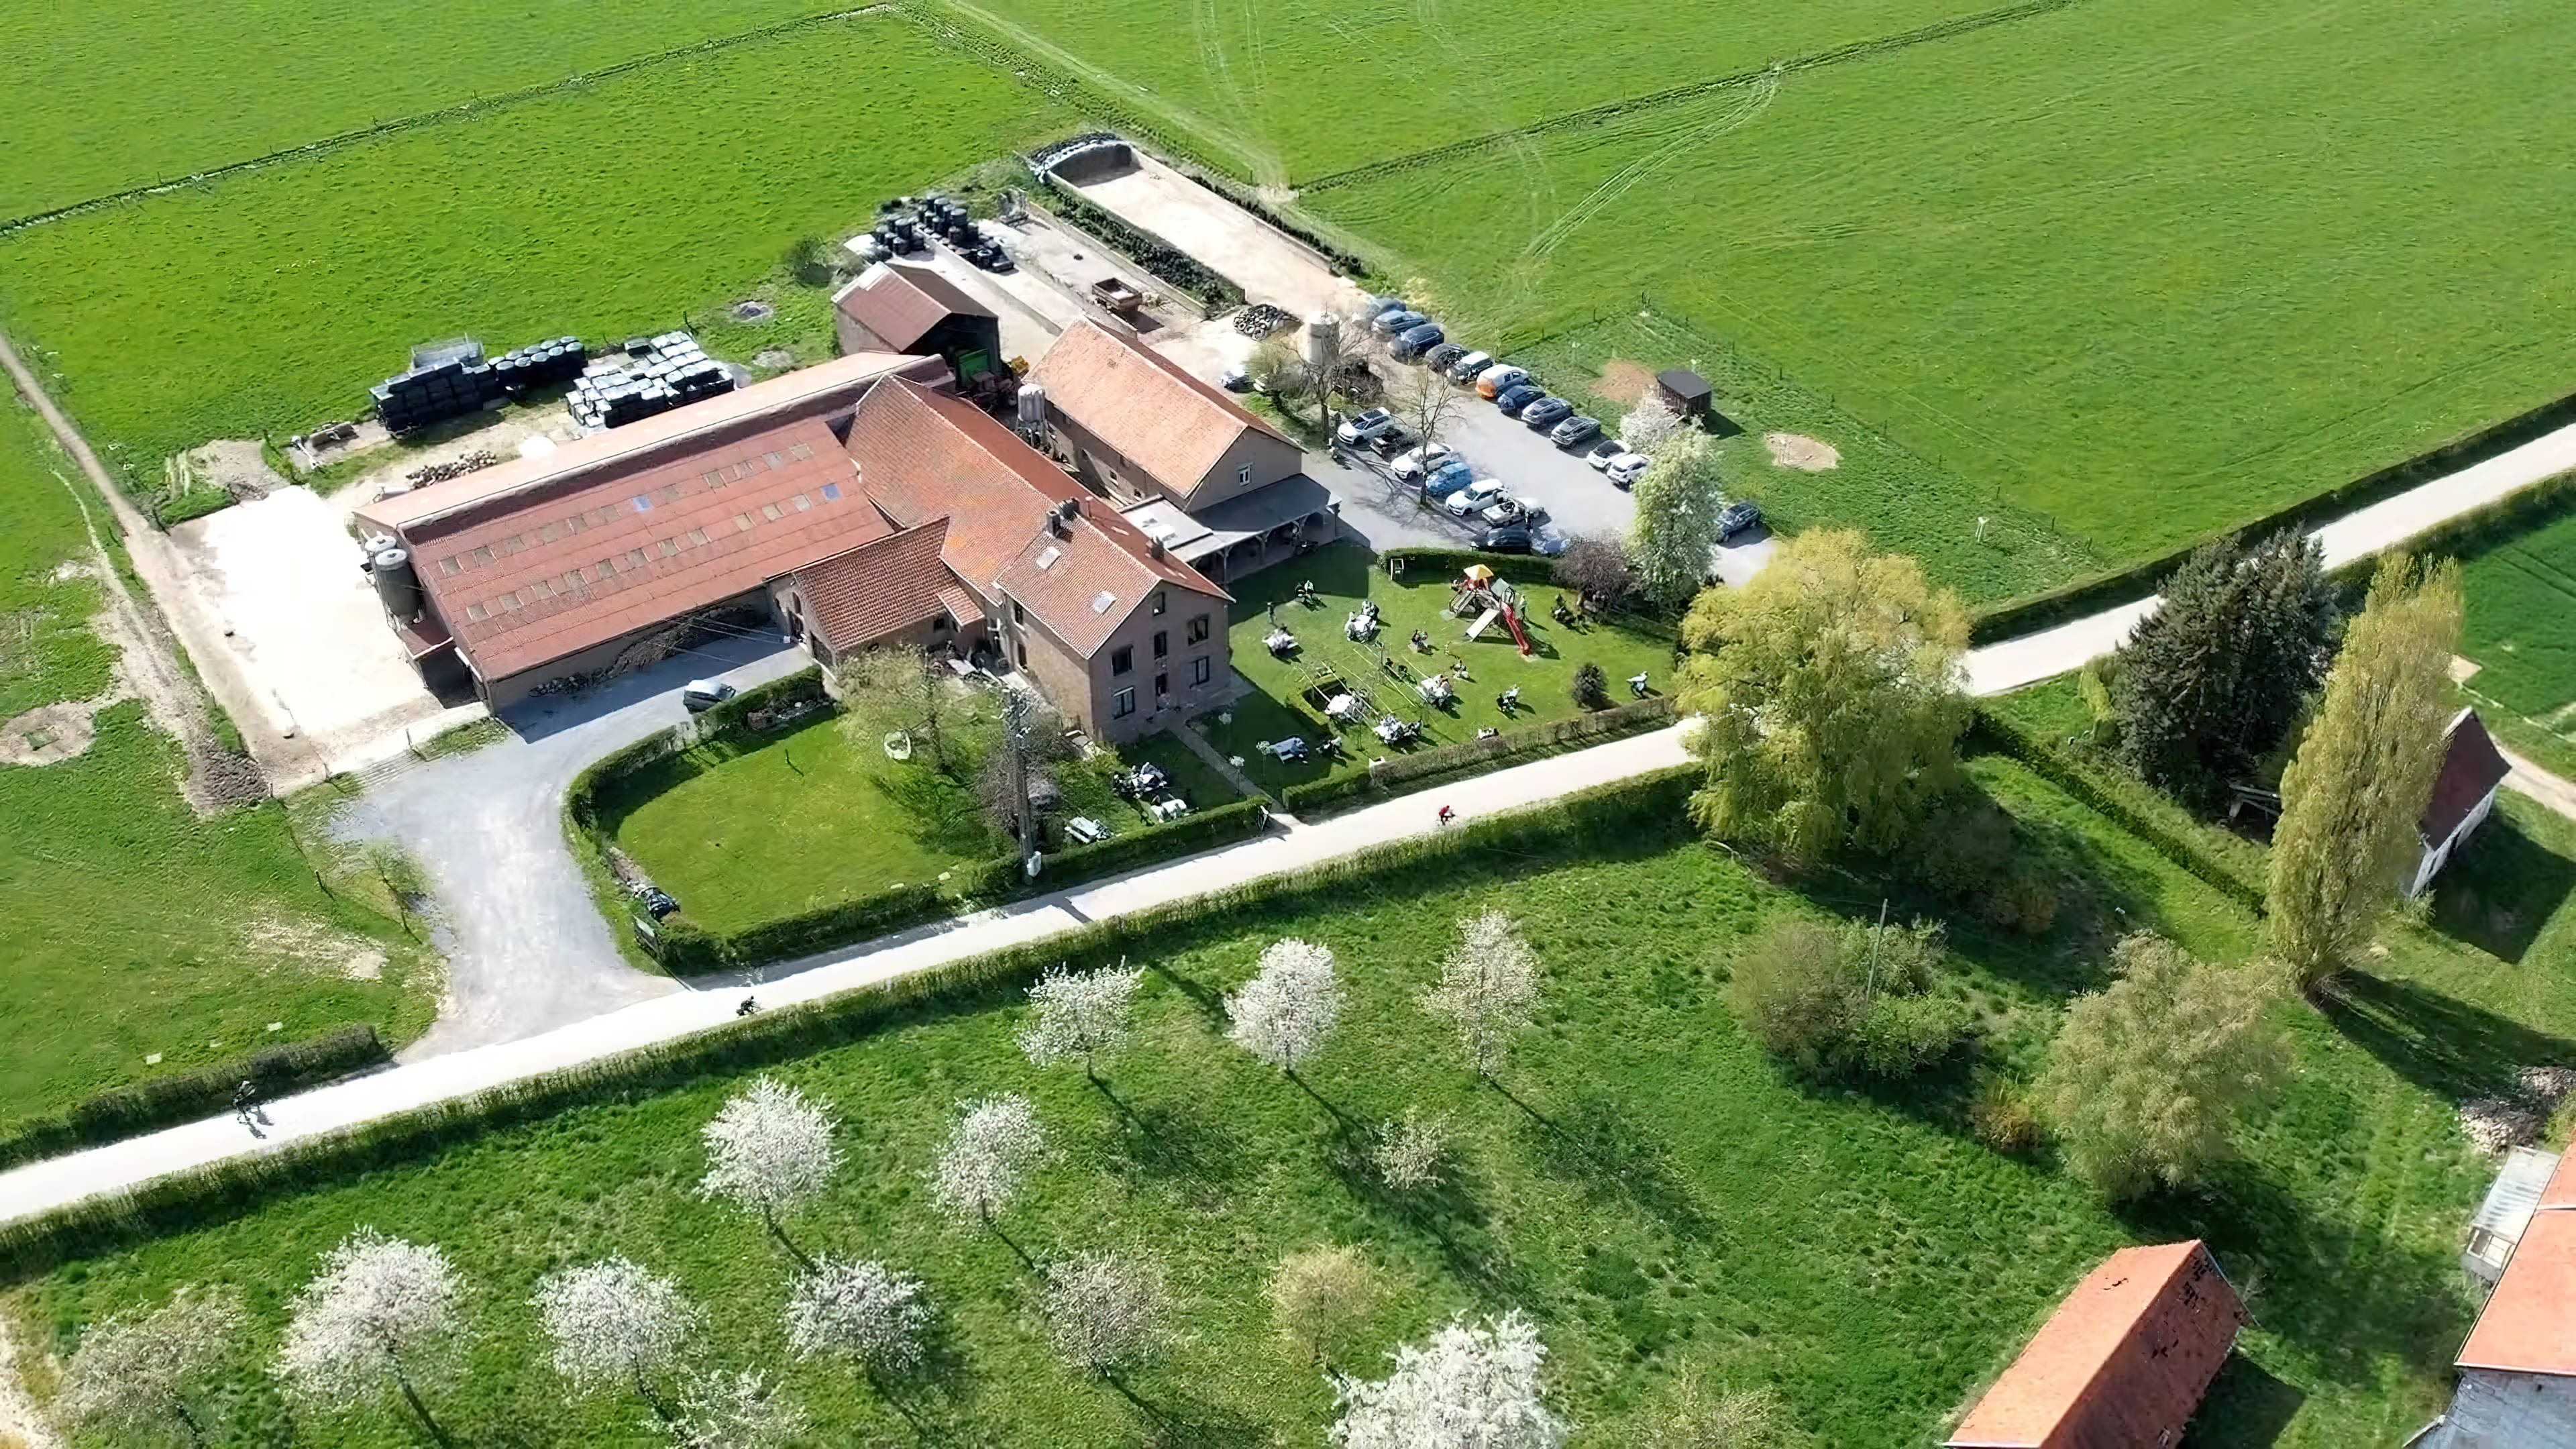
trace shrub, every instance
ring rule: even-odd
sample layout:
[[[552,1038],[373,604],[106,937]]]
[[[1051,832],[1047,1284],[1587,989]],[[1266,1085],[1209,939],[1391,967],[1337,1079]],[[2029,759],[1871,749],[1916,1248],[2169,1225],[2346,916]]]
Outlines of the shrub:
[[[0,1167],[81,1147],[117,1141],[161,1128],[221,1114],[232,1107],[234,1090],[244,1081],[253,1083],[263,1101],[329,1081],[390,1060],[373,1024],[345,1025],[321,1036],[278,1044],[205,1068],[153,1078],[82,1100],[55,1117],[25,1119],[0,1136]]]
[[[1597,663],[1586,661],[1578,666],[1572,678],[1572,698],[1581,709],[1596,710],[1609,704],[1606,675]]]
[[[1919,826],[1910,855],[1915,876],[1941,898],[1967,901],[1995,891],[2015,865],[2014,821],[2007,812],[1979,796],[1964,793],[1941,806]]]
[[[2010,1082],[1995,1079],[1982,1087],[1970,1110],[1971,1126],[1979,1140],[1997,1152],[2025,1157],[2036,1150],[2041,1136],[2039,1120],[2023,1091]]]
[[[1895,1077],[1913,1073],[1947,1052],[1967,1031],[1965,1004],[1931,995],[1947,953],[1940,926],[1928,923],[1883,928],[1857,925],[1839,930],[1814,921],[1777,921],[1754,940],[1735,964],[1728,992],[1748,1031],[1771,1052],[1807,1072]]]
[[[2027,935],[2043,935],[2055,924],[2061,904],[2057,887],[2043,866],[2025,858],[2014,863],[2005,878],[1994,886],[1980,909],[1991,924]]]

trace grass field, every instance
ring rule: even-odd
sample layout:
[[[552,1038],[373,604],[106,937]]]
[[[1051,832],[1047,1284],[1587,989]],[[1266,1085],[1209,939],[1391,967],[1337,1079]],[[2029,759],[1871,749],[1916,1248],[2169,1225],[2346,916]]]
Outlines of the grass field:
[[[46,766],[0,765],[0,958],[9,964],[7,1005],[0,1012],[0,1129],[112,1087],[197,1067],[359,1020],[377,1023],[388,1042],[404,1042],[424,1030],[435,1007],[435,971],[395,922],[342,893],[328,896],[275,807],[199,820],[177,796],[178,748],[128,698],[95,716],[96,737],[84,753]],[[97,580],[55,571],[87,555],[78,507],[58,477],[72,474],[15,399],[0,403],[0,497],[10,498],[10,528],[0,531],[0,721],[54,702],[97,698],[110,690],[111,650],[85,626],[103,600]]]
[[[1364,724],[1336,732],[1305,693],[1316,669],[1327,668],[1372,697],[1379,710],[1423,725],[1419,750],[1473,741],[1481,726],[1510,731],[1577,714],[1570,687],[1574,670],[1585,661],[1600,664],[1614,704],[1630,699],[1624,680],[1642,670],[1658,690],[1670,688],[1673,642],[1596,621],[1570,630],[1549,618],[1553,586],[1526,585],[1531,616],[1524,620],[1537,652],[1524,659],[1499,621],[1475,644],[1462,642],[1468,622],[1446,614],[1452,595],[1446,577],[1413,577],[1401,584],[1391,581],[1363,547],[1338,545],[1247,578],[1235,586],[1229,624],[1234,668],[1258,691],[1228,705],[1229,722],[1202,715],[1192,725],[1266,790],[1355,774],[1372,758],[1394,754]],[[1377,640],[1386,657],[1406,668],[1403,680],[1386,676],[1374,653],[1345,637],[1345,622],[1365,598],[1379,603],[1383,625]],[[1258,751],[1257,744],[1298,735],[1312,746],[1339,733],[1345,744],[1339,759],[1314,749],[1304,763],[1282,762]],[[1469,671],[1447,708],[1431,707],[1415,693],[1415,680],[1462,663]],[[1283,660],[1264,647],[1274,607],[1277,619],[1297,636],[1301,648]],[[1521,687],[1520,707],[1507,714],[1496,703],[1502,690]],[[1314,581],[1320,602],[1307,606],[1293,597],[1300,582]],[[1431,653],[1416,653],[1408,641],[1417,628],[1432,638]]]
[[[209,436],[280,435],[358,410],[368,386],[403,366],[413,343],[467,332],[497,347],[572,331],[597,340],[661,328],[747,293],[797,237],[854,223],[891,195],[923,186],[1069,122],[998,73],[937,46],[900,18],[880,13],[668,63],[571,92],[0,237],[0,319],[60,380],[58,398],[118,463],[157,480],[160,458]]]
[[[678,8],[636,0],[542,0],[514,5],[481,0],[436,7],[372,7],[345,0],[302,0],[286,5],[202,7],[166,0],[74,0],[63,5],[12,7],[0,17],[0,92],[13,96],[12,124],[0,137],[0,220],[253,158],[391,119],[572,77],[633,58],[836,8],[803,0],[713,0]]]
[[[2461,654],[2481,666],[2468,683],[2471,689],[2544,726],[2576,736],[2576,508],[2569,508],[2554,520],[2517,539],[2480,554],[2463,565],[2466,611]]]
[[[2305,6],[2159,0],[2145,7],[2064,6],[1946,40],[1803,71],[1410,170],[1306,185],[1300,204],[1394,249],[1472,331],[1655,304],[1699,330],[1738,342],[1952,472],[2057,520],[2115,564],[2160,552],[2557,397],[2576,352],[2576,278],[2527,266],[2514,239],[2548,231],[2548,204],[2526,158],[2560,151],[2576,133],[2555,81],[2576,58],[2576,27],[2558,10],[2512,6],[2469,15],[2392,0],[2338,5],[2329,23]],[[2389,318],[2403,318],[2404,345],[2385,344]]]
[[[1060,1149],[1005,1227],[1039,1258],[1098,1243],[1164,1256],[1186,1309],[1181,1342],[1129,1387],[1198,1443],[1315,1443],[1331,1402],[1321,1379],[1274,1344],[1259,1294],[1270,1261],[1317,1241],[1358,1241],[1388,1269],[1392,1291],[1348,1361],[1358,1368],[1456,1310],[1527,1306],[1544,1325],[1558,1401],[1600,1442],[1615,1443],[1683,1368],[1777,1389],[1820,1444],[1925,1443],[2098,1255],[2123,1242],[2205,1233],[2256,1314],[2195,1442],[2328,1449],[2393,1442],[2431,1416],[2470,1310],[2453,1265],[2459,1230],[2489,1171],[2462,1143],[2450,1107],[2523,1063],[2565,1052],[2576,1015],[2576,912],[2563,905],[2576,835],[2515,803],[2463,867],[2533,910],[2510,962],[2425,931],[2329,1014],[2283,1006],[2299,1066],[2236,1165],[2207,1192],[2115,1216],[2050,1168],[1994,1155],[1962,1131],[1965,1066],[1886,1094],[1799,1089],[1749,1047],[1721,998],[1726,960],[1757,922],[1785,911],[1875,914],[1879,883],[1840,878],[1823,898],[1783,891],[1670,830],[1639,829],[1609,858],[1567,859],[1562,846],[1512,849],[1173,932],[1150,964],[1139,1046],[1110,1069],[1133,1126],[1071,1073],[1037,1074],[1017,1055],[1018,1010],[936,1011],[778,1070],[838,1111],[851,1161],[824,1202],[789,1225],[806,1250],[866,1251],[922,1272],[946,1310],[962,1359],[947,1396],[930,1399],[931,1442],[1004,1446],[1129,1442],[1146,1428],[1118,1395],[1048,1361],[1024,1269],[992,1236],[937,1225],[923,1178],[956,1097],[1005,1089],[1034,1095]],[[496,1133],[29,1283],[10,1302],[38,1348],[67,1349],[83,1323],[192,1281],[241,1284],[268,1346],[287,1298],[320,1253],[360,1223],[444,1244],[476,1283],[473,1369],[435,1401],[457,1443],[642,1445],[633,1404],[566,1405],[543,1371],[526,1299],[536,1277],[571,1260],[618,1251],[675,1276],[710,1310],[710,1356],[777,1369],[816,1416],[820,1443],[914,1444],[914,1432],[835,1369],[790,1363],[775,1324],[789,1269],[751,1223],[696,1198],[697,1130],[735,1083],[712,1080]],[[2022,1070],[2067,992],[2097,983],[2104,931],[2153,921],[2214,956],[2250,948],[2251,924],[2172,867],[2013,764],[1985,759],[1971,773],[2023,815],[2077,886],[2057,936],[2032,943],[1958,931],[1959,985],[1981,1005],[1997,1070]],[[1494,903],[1516,912],[1551,971],[1549,1003],[1498,1092],[1475,1089],[1413,1005],[1462,913]],[[1353,996],[1346,1030],[1304,1076],[1330,1110],[1223,1044],[1211,1010],[1267,941],[1293,931],[1337,949]],[[1455,1112],[1466,1162],[1455,1189],[1407,1206],[1340,1165],[1334,1112],[1371,1123],[1410,1103]],[[227,1443],[409,1444],[390,1421],[290,1429],[265,1373],[243,1371],[217,1397]]]

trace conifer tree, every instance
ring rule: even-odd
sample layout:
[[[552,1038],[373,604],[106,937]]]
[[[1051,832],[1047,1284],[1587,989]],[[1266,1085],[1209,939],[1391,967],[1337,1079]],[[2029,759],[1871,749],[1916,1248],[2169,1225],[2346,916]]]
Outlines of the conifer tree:
[[[2120,727],[2120,754],[2142,778],[2198,808],[2213,806],[2229,780],[2240,777],[2279,743],[2320,681],[2329,660],[2335,617],[2332,589],[2323,572],[2321,550],[2313,540],[2286,532],[2250,550],[2230,539],[2203,546],[2166,584],[2158,610],[2139,623],[2121,653],[2115,708]]]

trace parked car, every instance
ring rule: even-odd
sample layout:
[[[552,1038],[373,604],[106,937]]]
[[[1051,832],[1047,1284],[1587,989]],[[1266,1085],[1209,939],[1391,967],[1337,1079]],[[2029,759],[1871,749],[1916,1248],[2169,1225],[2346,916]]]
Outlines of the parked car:
[[[1650,465],[1651,461],[1645,454],[1623,453],[1610,460],[1604,470],[1606,478],[1615,485],[1624,488],[1631,487]]]
[[[1478,549],[1492,552],[1525,554],[1537,552],[1533,532],[1527,527],[1513,526],[1484,530],[1477,535],[1474,542]]]
[[[1586,444],[1598,437],[1601,431],[1601,422],[1585,414],[1561,419],[1550,432],[1550,440],[1559,448],[1572,448]]]
[[[1336,428],[1336,435],[1343,443],[1356,445],[1394,429],[1398,425],[1392,414],[1386,408],[1374,408],[1345,418]]]
[[[1517,414],[1520,421],[1534,430],[1545,430],[1574,413],[1573,404],[1563,398],[1549,395],[1524,405]]]
[[[1399,334],[1390,344],[1390,354],[1398,360],[1411,360],[1444,341],[1445,334],[1438,324],[1426,322]]]
[[[1416,446],[1420,440],[1399,425],[1368,440],[1367,446],[1381,457],[1390,458]]]
[[[684,685],[681,698],[685,709],[692,713],[702,712],[733,697],[738,691],[734,685],[718,680],[701,679],[690,681]]]
[[[1482,351],[1472,351],[1454,360],[1444,370],[1445,374],[1451,381],[1463,384],[1472,382],[1485,370],[1495,363],[1491,355]]]
[[[1627,451],[1625,444],[1619,440],[1605,436],[1595,441],[1585,455],[1585,462],[1595,470],[1605,470],[1611,460]]]
[[[1391,296],[1373,296],[1363,306],[1361,310],[1363,316],[1372,317],[1388,311],[1406,310],[1408,304],[1402,298]]]
[[[1473,474],[1463,461],[1453,458],[1433,471],[1423,482],[1424,497],[1435,500],[1445,498],[1469,486],[1473,479]]]
[[[1528,504],[1517,498],[1506,496],[1495,500],[1477,515],[1487,527],[1504,527],[1525,525],[1533,521],[1534,513]]]
[[[1498,479],[1482,478],[1443,499],[1443,505],[1452,515],[1463,519],[1479,514],[1503,496],[1504,486]]]
[[[1430,320],[1425,314],[1406,309],[1398,309],[1380,313],[1370,320],[1370,325],[1373,330],[1383,335],[1393,336],[1425,324]]]
[[[1515,385],[1495,396],[1497,407],[1506,416],[1515,416],[1524,408],[1547,397],[1543,389],[1525,383]]]
[[[1466,355],[1466,349],[1461,345],[1449,342],[1444,342],[1431,348],[1423,354],[1422,363],[1426,368],[1445,373],[1459,358]]]
[[[1479,396],[1490,399],[1498,398],[1504,391],[1527,382],[1529,375],[1525,369],[1510,365],[1496,365],[1477,375],[1476,388]]]
[[[1748,501],[1739,501],[1730,504],[1723,510],[1718,521],[1721,538],[1731,538],[1736,534],[1759,525],[1762,519],[1758,506]]]
[[[1426,477],[1456,456],[1454,450],[1444,445],[1433,443],[1419,446],[1395,458],[1391,469],[1399,479],[1410,482]]]

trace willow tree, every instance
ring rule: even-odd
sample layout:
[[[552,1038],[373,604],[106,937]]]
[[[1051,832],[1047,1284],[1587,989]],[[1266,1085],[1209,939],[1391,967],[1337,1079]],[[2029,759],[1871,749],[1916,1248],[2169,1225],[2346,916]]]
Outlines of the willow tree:
[[[2383,561],[2327,679],[2323,700],[2282,780],[2283,814],[2275,834],[2267,899],[2272,945],[2305,990],[2337,974],[2357,961],[2397,902],[2421,846],[2417,829],[2440,768],[2452,692],[2447,670],[2462,628],[2462,590],[2456,563],[2421,565],[2401,557]]]
[[[1792,537],[1747,585],[1704,591],[1684,621],[1685,664],[1678,703],[1707,718],[1693,745],[1707,764],[1707,779],[1690,801],[1694,819],[1713,834],[1800,860],[1820,859],[1847,845],[1878,853],[1898,847],[1930,801],[1949,791],[1956,779],[1956,742],[1970,719],[1959,670],[1968,635],[1967,615],[1953,593],[1932,588],[1912,558],[1874,553],[1857,531],[1815,531]]]

